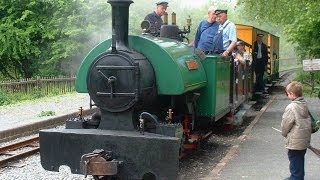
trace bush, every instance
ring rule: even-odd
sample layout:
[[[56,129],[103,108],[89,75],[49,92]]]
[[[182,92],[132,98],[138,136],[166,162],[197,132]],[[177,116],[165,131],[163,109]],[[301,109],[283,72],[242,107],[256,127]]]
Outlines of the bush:
[[[7,95],[9,94],[2,91],[0,91],[0,106],[11,104],[11,101],[9,96]]]
[[[37,89],[31,93],[31,95],[33,99],[37,99],[40,98],[45,97],[45,93],[39,89]]]
[[[302,69],[298,71],[295,78],[293,79],[300,82],[304,84],[303,91],[304,95],[317,96],[318,94],[319,89],[317,89],[320,85],[320,72],[318,71],[313,71],[309,72],[303,71]],[[313,79],[313,81],[311,80]],[[313,87],[313,91],[312,89]],[[313,78],[312,77],[313,75]]]
[[[53,111],[41,111],[40,115],[39,113],[38,116],[39,117],[50,116],[54,116],[55,114],[55,112]]]

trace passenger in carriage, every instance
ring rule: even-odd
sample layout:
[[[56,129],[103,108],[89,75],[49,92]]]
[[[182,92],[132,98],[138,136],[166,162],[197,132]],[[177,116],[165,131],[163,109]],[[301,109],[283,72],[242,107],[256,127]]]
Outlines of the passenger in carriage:
[[[221,33],[222,33],[223,45],[223,51],[222,55],[224,56],[228,56],[232,54],[232,52],[236,45],[237,39],[236,27],[234,23],[229,20],[228,21],[227,10],[216,9],[215,13],[217,16],[217,20],[220,24],[218,32]]]
[[[196,33],[194,43],[194,47],[199,49],[203,51],[205,54],[209,54],[213,52],[214,41],[214,37],[217,33],[219,28],[219,24],[216,20],[216,17],[215,12],[216,8],[214,6],[210,6],[208,10],[208,15],[207,19],[202,20],[199,25]]]
[[[265,85],[263,77],[266,70],[267,63],[268,61],[268,52],[267,45],[262,42],[264,34],[257,34],[256,41],[254,42],[253,51],[253,66],[256,77],[255,88],[255,92],[260,92],[264,93],[265,91]]]
[[[235,52],[232,53],[232,57],[233,56],[235,60],[240,61],[238,62],[244,65],[246,65],[246,61],[250,62],[249,63],[249,66],[252,62],[252,57],[251,53],[250,53],[245,50],[245,43],[242,41],[238,41],[236,45],[236,49]]]
[[[236,46],[235,50],[232,54],[235,64],[235,80],[236,86],[235,84],[236,92],[236,99],[238,99],[238,96],[241,95],[247,95],[249,92],[250,86],[249,88],[249,83],[248,79],[249,75],[249,65],[250,67],[252,61],[252,57],[250,53],[245,50],[245,43],[242,41],[238,41],[236,44]]]

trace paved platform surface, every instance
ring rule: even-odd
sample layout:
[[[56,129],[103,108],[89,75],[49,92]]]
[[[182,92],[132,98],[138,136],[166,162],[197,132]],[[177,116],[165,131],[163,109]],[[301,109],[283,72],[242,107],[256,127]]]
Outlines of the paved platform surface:
[[[261,116],[261,118],[257,121],[243,141],[238,146],[233,148],[232,157],[224,159],[225,162],[220,162],[223,166],[219,176],[210,176],[206,179],[238,180],[240,179],[251,180],[282,180],[290,175],[289,168],[289,162],[287,156],[287,151],[284,146],[285,143],[283,138],[280,133],[273,129],[272,127],[280,129],[281,119],[285,108],[291,101],[283,94],[273,95],[273,100],[269,104],[265,111]],[[309,149],[306,154],[305,165],[305,180],[320,180],[320,159]],[[320,116],[320,100],[315,98],[304,98],[307,100],[310,111],[319,118]],[[311,144],[315,147],[320,148],[320,132],[313,133]]]

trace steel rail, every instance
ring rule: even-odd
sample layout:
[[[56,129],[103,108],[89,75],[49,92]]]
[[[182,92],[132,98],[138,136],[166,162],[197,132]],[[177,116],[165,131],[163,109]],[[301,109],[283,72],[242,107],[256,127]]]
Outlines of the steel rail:
[[[0,147],[0,167],[2,167],[6,165],[10,162],[16,161],[32,155],[40,151],[39,142],[39,136],[37,136],[32,138],[31,138],[21,141],[14,143],[1,147]],[[31,148],[28,150],[24,150],[21,152],[16,153],[13,151],[15,151],[22,148],[28,148],[26,147]],[[7,156],[9,157],[1,158],[1,157],[2,156]]]
[[[38,136],[28,139],[18,142],[14,143],[1,147],[0,148],[0,155],[7,151],[10,151],[18,149],[26,146],[31,144],[35,142],[39,142],[39,136]]]

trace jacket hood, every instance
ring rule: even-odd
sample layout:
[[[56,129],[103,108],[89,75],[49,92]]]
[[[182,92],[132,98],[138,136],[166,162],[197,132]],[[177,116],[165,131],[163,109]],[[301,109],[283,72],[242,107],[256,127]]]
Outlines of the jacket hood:
[[[296,98],[296,99],[292,101],[293,105],[293,107],[297,113],[301,118],[306,118],[310,115],[308,115],[308,110],[306,102],[303,97],[300,97]]]

